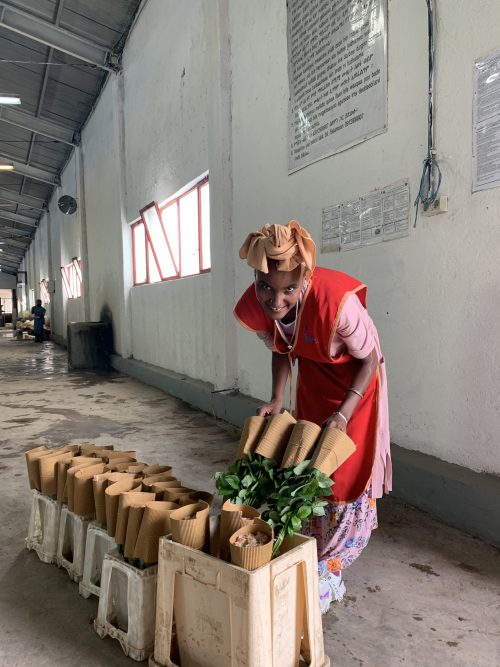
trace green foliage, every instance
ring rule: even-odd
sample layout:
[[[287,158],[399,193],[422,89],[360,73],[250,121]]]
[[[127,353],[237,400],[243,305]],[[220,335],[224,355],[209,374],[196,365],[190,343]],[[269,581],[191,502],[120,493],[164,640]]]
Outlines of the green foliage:
[[[310,460],[305,460],[293,468],[279,469],[275,461],[258,455],[250,454],[239,460],[230,466],[227,472],[216,472],[215,477],[215,484],[218,492],[224,501],[229,500],[237,504],[245,504],[257,508],[267,503],[268,509],[263,513],[263,517],[275,531],[275,541],[273,547],[273,557],[278,555],[284,538],[301,530],[303,522],[315,517],[325,515],[325,506],[329,503],[322,498],[330,495],[333,482],[327,475],[309,466]]]
[[[268,499],[268,510],[263,514],[263,518],[273,527],[275,534],[275,541],[273,547],[273,557],[278,555],[282,542],[285,537],[301,530],[303,522],[310,519],[314,516],[321,516],[325,514],[325,507],[328,503],[322,497],[330,495],[333,482],[328,476],[315,469],[308,467],[310,461],[305,460],[294,468],[279,470],[276,477],[276,488],[270,495]]]
[[[259,509],[267,500],[268,495],[273,492],[275,485],[274,475],[277,463],[273,460],[254,454],[249,454],[244,458],[240,459],[230,466],[227,472],[216,472],[215,477],[215,484],[218,492],[224,501],[229,500],[236,504],[245,504]]]

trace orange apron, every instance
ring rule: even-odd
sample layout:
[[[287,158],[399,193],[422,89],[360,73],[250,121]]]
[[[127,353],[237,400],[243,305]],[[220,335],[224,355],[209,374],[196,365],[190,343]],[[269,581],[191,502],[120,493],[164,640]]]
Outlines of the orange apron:
[[[235,307],[235,315],[242,325],[254,332],[273,331],[276,352],[289,355],[291,362],[298,361],[298,371],[296,401],[296,417],[314,422],[320,425],[340,407],[360,361],[346,353],[330,358],[330,344],[336,330],[343,305],[350,294],[356,294],[362,304],[366,308],[366,286],[346,274],[329,269],[315,268],[300,308],[294,338],[290,347],[285,343],[273,321],[265,314],[256,297],[254,283],[248,288]],[[353,502],[364,492],[371,478],[375,450],[377,415],[378,376],[376,372],[347,426],[347,433],[356,444],[356,451],[332,476],[334,481],[333,494],[330,500],[334,502]]]

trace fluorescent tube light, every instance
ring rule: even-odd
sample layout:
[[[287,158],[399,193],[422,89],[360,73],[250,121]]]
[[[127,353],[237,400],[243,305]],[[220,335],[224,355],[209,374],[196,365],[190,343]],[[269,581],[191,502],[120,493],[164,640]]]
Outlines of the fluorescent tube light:
[[[13,95],[1,95],[0,93],[0,104],[5,105],[20,105],[21,101],[20,97]]]
[[[14,165],[11,163],[2,163],[4,164],[0,164],[0,170],[3,171],[10,171],[14,170]]]

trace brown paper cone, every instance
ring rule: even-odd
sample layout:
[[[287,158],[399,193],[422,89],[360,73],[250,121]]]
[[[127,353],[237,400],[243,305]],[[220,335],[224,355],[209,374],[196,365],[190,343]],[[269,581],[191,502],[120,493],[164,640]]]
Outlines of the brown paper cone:
[[[74,484],[76,472],[82,468],[95,465],[103,462],[102,460],[94,457],[73,457],[69,467],[66,471],[66,479],[63,494],[66,499],[69,511],[74,511]]]
[[[147,464],[143,462],[136,462],[126,468],[126,472],[128,472],[134,474],[139,474],[139,473],[143,474],[143,472]]]
[[[67,475],[67,471],[72,461],[59,460],[57,464],[56,473],[57,501],[64,503],[67,503],[67,492],[66,485]]]
[[[143,471],[144,476],[150,476],[163,473],[167,473],[171,474],[172,470],[172,467],[165,465],[156,464],[152,464],[145,467]]]
[[[259,519],[255,519],[252,523],[241,528],[231,536],[230,541],[231,563],[245,569],[253,571],[266,564],[271,560],[274,535],[271,527],[265,522]],[[239,547],[235,545],[236,539],[241,535],[252,534],[250,533],[262,532],[266,534],[270,537],[270,541],[266,545],[255,547]]]
[[[298,465],[302,461],[308,458],[309,453],[312,451],[321,433],[321,427],[312,422],[304,420],[298,420],[292,430],[288,444],[281,463],[281,468],[286,468]]]
[[[164,491],[169,488],[178,488],[181,483],[177,480],[174,480],[166,482],[155,482],[145,485],[143,481],[143,490],[151,491],[156,494],[156,500],[164,500]]]
[[[179,499],[179,504],[182,506],[196,502],[199,500],[206,502],[211,508],[214,499],[214,495],[204,491],[193,491],[195,492],[189,493],[187,497],[184,496]]]
[[[110,460],[106,465],[106,470],[113,472],[127,472],[128,469],[134,461],[130,459],[122,459],[116,458]]]
[[[143,506],[131,506],[129,511],[124,549],[124,557],[130,560],[134,558],[135,547],[145,507]]]
[[[195,492],[195,490],[190,488],[182,487],[166,488],[163,496],[165,501],[175,502],[179,502],[180,505],[184,499],[189,499],[191,493]]]
[[[155,495],[151,493],[146,493],[134,491],[121,493],[119,498],[115,534],[115,541],[117,545],[125,545],[129,512],[131,506],[144,506],[149,502],[154,501]]]
[[[96,456],[100,458],[104,458],[103,455],[110,451],[114,450],[114,445],[96,445],[93,443],[82,443],[80,446],[80,454],[83,456]]]
[[[137,457],[137,452],[132,450],[126,451],[112,450],[105,453],[105,455],[107,458],[107,463],[113,459],[119,459],[135,461]]]
[[[356,445],[345,433],[335,428],[325,428],[315,449],[314,456],[310,466],[330,476],[356,451]]]
[[[172,512],[170,517],[172,537],[173,541],[195,549],[202,550],[206,543],[208,531],[209,509],[209,505],[201,500],[196,503],[182,507]]]
[[[283,454],[287,446],[288,441],[296,421],[286,410],[284,413],[273,415],[268,418],[266,426],[259,442],[255,450],[255,453],[279,462],[283,459]]]
[[[228,500],[222,505],[220,516],[220,529],[219,546],[221,559],[228,561],[230,560],[230,548],[229,541],[231,536],[237,531],[244,526],[244,520],[252,520],[260,517],[259,511],[252,507],[242,504],[235,504]]]
[[[74,495],[73,510],[75,514],[84,517],[88,517],[95,514],[95,506],[93,490],[93,477],[104,473],[104,463],[83,467],[76,472],[74,478]]]
[[[170,474],[169,469],[165,472],[161,472],[155,475],[144,475],[144,484],[147,486],[152,486],[156,482],[177,482],[177,486],[181,486],[181,484],[177,478]]]
[[[105,501],[106,519],[107,531],[111,538],[115,536],[119,497],[122,492],[136,491],[140,492],[142,487],[140,481],[131,478],[115,482],[107,487],[105,490]]]
[[[247,454],[254,451],[263,433],[267,423],[267,421],[264,417],[252,416],[245,421],[240,439],[237,459],[240,459]]]
[[[40,457],[38,460],[40,479],[40,489],[42,494],[50,497],[57,496],[57,476],[58,462],[67,462],[69,464],[73,456],[73,452],[63,452],[65,453],[54,454],[50,454]]]
[[[160,537],[171,533],[171,523],[170,518],[173,512],[179,509],[176,503],[156,501],[147,503],[145,508],[136,542],[134,553],[134,558],[139,559],[149,564],[158,562],[158,555],[159,541]]]
[[[106,521],[105,490],[109,484],[127,479],[133,479],[133,475],[126,473],[108,472],[104,472],[104,474],[94,476],[92,481],[95,507],[96,513],[96,521],[105,526]]]
[[[48,447],[44,445],[37,447],[30,450],[25,453],[30,488],[40,490],[40,480],[38,462],[39,458],[50,453],[50,451]]]

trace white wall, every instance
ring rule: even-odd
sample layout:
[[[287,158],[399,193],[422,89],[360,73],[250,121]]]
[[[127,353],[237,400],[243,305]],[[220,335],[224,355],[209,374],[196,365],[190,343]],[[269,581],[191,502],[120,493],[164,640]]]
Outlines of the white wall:
[[[251,271],[236,256],[246,234],[268,222],[285,223],[293,217],[304,223],[319,243],[322,208],[407,176],[415,198],[426,147],[427,23],[425,1],[389,0],[389,71],[388,132],[289,176],[287,170],[288,97],[285,1],[255,0],[251,2],[149,0],[125,46],[123,74],[110,79],[83,133],[85,190],[84,207],[87,226],[90,318],[97,319],[104,304],[110,307],[115,325],[115,343],[120,353],[213,383],[219,389],[236,384],[244,392],[267,400],[270,389],[270,356],[256,337],[236,326],[231,317],[231,305],[252,279]],[[450,197],[450,213],[420,220],[408,238],[343,254],[319,254],[319,264],[351,273],[369,285],[368,306],[379,330],[389,370],[392,439],[399,445],[477,470],[500,473],[500,451],[495,440],[500,429],[495,371],[500,361],[497,339],[499,265],[498,220],[500,188],[471,195],[471,125],[473,60],[500,46],[500,6],[496,0],[483,0],[480,13],[474,4],[443,0],[438,4],[436,95],[436,140],[444,179],[442,192]],[[208,275],[133,289],[129,224],[149,201],[165,199],[208,168],[210,172],[213,271]],[[60,331],[68,319],[86,315],[82,304],[66,305],[57,268],[80,252],[80,220],[63,219],[51,203],[52,257],[58,283],[53,307]],[[65,172],[58,195],[79,188],[75,158]],[[35,270],[42,271],[45,259],[35,258]],[[43,240],[33,251],[43,255]]]
[[[436,83],[437,145],[444,176],[442,192],[450,196],[450,213],[438,217],[421,218],[409,238],[348,253],[319,255],[319,264],[354,274],[369,285],[368,306],[379,329],[389,371],[392,440],[403,446],[481,471],[500,472],[500,450],[496,444],[500,425],[495,374],[490,371],[500,365],[500,348],[498,344],[499,225],[500,189],[471,194],[471,146],[472,72],[474,59],[499,46],[500,5],[493,0],[481,3],[481,13],[473,4],[448,1],[437,3],[439,12]],[[416,195],[426,144],[426,107],[427,43],[425,2],[406,0],[389,3],[389,132],[287,177],[287,83],[285,3],[256,2],[231,4],[231,39],[233,54],[233,159],[235,236],[242,242],[247,232],[266,222],[283,222],[296,217],[320,240],[321,209],[408,175],[413,199]],[[243,329],[238,334],[241,389],[264,398],[269,398],[269,357]],[[238,288],[241,292],[252,276],[243,265],[237,271]],[[247,48],[258,41],[259,49]]]

